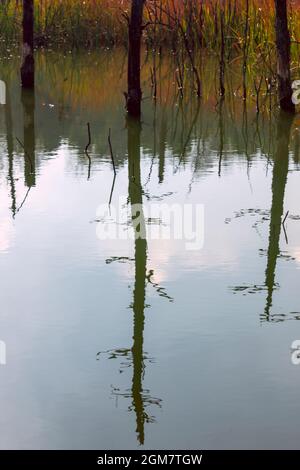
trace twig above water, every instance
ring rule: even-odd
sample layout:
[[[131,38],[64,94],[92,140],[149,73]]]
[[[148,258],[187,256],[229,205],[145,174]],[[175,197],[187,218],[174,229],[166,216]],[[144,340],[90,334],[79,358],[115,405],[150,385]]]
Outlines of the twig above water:
[[[89,146],[90,148],[91,142],[91,137],[90,124],[88,121],[87,125],[88,131],[88,143],[85,148],[85,153],[89,152],[88,151]]]

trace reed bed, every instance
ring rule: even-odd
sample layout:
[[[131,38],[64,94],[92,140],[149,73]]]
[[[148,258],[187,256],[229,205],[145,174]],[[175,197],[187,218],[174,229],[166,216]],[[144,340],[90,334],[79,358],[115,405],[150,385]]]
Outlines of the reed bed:
[[[176,49],[182,46],[184,35],[188,38],[190,48],[204,47],[214,49],[219,49],[221,38],[220,32],[221,16],[224,20],[226,47],[232,53],[242,51],[245,38],[245,25],[248,21],[248,38],[250,49],[254,51],[264,48],[266,44],[274,44],[274,0],[250,0],[247,8],[247,0],[147,0],[145,10],[145,19],[144,42],[149,47],[161,47],[166,46]],[[60,47],[105,47],[127,43],[127,26],[126,21],[130,8],[130,0],[35,0],[35,29],[37,46]],[[19,40],[21,32],[22,0],[1,0],[0,5],[0,35],[2,43],[10,44]],[[289,19],[293,42],[300,41],[299,33],[300,29],[300,0],[289,0]]]
[[[207,51],[216,55],[220,62],[219,86],[221,96],[225,91],[226,74],[230,72],[235,61],[242,62],[243,81],[241,93],[245,99],[254,87],[256,97],[263,91],[272,90],[276,83],[275,50],[275,16],[273,0],[147,0],[144,12],[145,16],[144,20],[145,26],[143,35],[144,45],[152,61],[151,76],[154,98],[157,93],[157,69],[160,54],[171,52],[177,65],[175,80],[180,92],[186,88],[186,83],[190,81],[199,97],[202,93],[201,61]],[[131,0],[35,0],[35,44],[37,48],[57,49],[70,52],[75,48],[95,49],[102,47],[127,46],[128,23]],[[19,45],[22,27],[22,0],[2,0],[0,4],[0,40],[1,48],[11,53],[12,46]],[[300,0],[289,0],[289,24],[292,41],[292,77],[299,80],[300,56]]]

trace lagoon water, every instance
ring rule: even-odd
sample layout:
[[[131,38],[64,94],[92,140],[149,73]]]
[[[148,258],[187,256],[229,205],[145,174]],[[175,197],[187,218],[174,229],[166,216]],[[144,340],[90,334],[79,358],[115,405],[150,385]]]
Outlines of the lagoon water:
[[[299,280],[300,276],[300,136],[299,119],[290,120],[272,108],[256,117],[254,100],[245,107],[237,91],[219,104],[213,81],[206,80],[206,94],[200,102],[189,93],[182,102],[175,92],[174,78],[167,61],[160,66],[161,85],[156,106],[151,98],[147,62],[143,67],[144,102],[141,127],[125,119],[124,104],[126,65],[122,51],[60,55],[54,52],[38,53],[35,97],[20,92],[17,57],[1,61],[1,78],[6,84],[6,104],[0,106],[0,268],[1,284],[0,339],[6,347],[6,365],[0,365],[0,449],[96,449],[157,448],[162,449],[299,448],[300,391],[300,365],[293,364],[292,343],[300,338]],[[131,205],[142,204],[146,227],[164,225],[166,221],[146,216],[151,204],[201,204],[204,208],[204,243],[201,249],[190,251],[183,240],[98,239],[97,233],[117,223],[109,210],[117,206],[121,197],[124,220],[121,227],[124,233],[132,227]],[[114,174],[107,137],[110,128],[117,175],[113,186]],[[90,166],[85,150],[88,140],[87,121],[91,127]]]

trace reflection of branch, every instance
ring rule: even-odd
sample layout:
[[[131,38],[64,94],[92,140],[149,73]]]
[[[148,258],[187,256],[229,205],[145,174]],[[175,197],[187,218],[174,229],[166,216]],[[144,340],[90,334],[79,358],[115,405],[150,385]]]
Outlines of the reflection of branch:
[[[111,204],[113,195],[115,184],[116,178],[116,174],[114,174],[113,182],[112,185],[110,194],[109,203],[109,207]]]
[[[146,277],[147,281],[155,288],[161,298],[162,297],[168,299],[170,302],[174,302],[174,299],[166,293],[165,288],[161,287],[160,285],[156,283],[151,280],[154,275],[154,271],[152,270],[150,270],[148,275]]]
[[[102,356],[106,355],[108,360],[113,360],[120,359],[120,367],[119,371],[121,375],[124,371],[129,368],[134,367],[133,348],[130,349],[126,348],[120,348],[116,349],[104,351],[100,351],[97,355],[97,361],[99,361]],[[144,409],[150,406],[155,405],[161,408],[162,400],[155,397],[151,397],[149,390],[145,389],[140,389],[138,395],[143,404],[140,417],[147,423],[153,423],[156,421],[155,417],[148,414]],[[127,389],[123,392],[118,388],[112,385],[112,395],[117,398],[120,396],[126,399],[133,399],[136,392],[134,389]],[[154,362],[153,358],[147,356],[145,353],[142,358],[142,375],[144,374],[145,362],[153,363]],[[129,412],[134,411],[134,404],[131,404],[128,408]]]
[[[114,156],[112,148],[111,139],[111,129],[109,129],[108,140],[110,150],[111,158],[113,166],[113,168],[115,176],[116,176],[116,169],[115,165]]]
[[[289,211],[287,211],[286,215],[282,223],[283,227],[284,226],[287,219],[289,215]]]
[[[119,359],[126,358],[128,362],[121,362],[120,366],[123,368],[132,367],[132,358],[133,348],[130,349],[126,348],[118,348],[120,349],[115,349],[103,351],[98,352],[96,357],[98,362],[100,360],[101,356],[106,355],[109,360]],[[143,363],[146,362],[153,364],[155,362],[153,358],[147,355],[147,353],[142,356]],[[143,368],[144,370],[144,366],[143,364]]]
[[[287,235],[285,223],[289,215],[289,211],[287,211],[286,215],[282,223],[284,233],[286,242],[287,245],[288,243],[288,237]]]
[[[162,400],[158,398],[154,397],[151,397],[150,392],[149,390],[143,390],[141,394],[141,399],[145,408],[154,405],[159,406],[157,407],[162,408]],[[112,387],[112,395],[116,397],[120,397],[120,396],[126,399],[132,399],[132,391],[129,389],[124,392],[120,391],[121,390],[115,387]],[[142,416],[143,420],[148,424],[155,423],[156,421],[156,417],[147,413],[144,408],[142,414]],[[128,411],[134,411],[134,407],[135,406],[131,405],[128,407]]]
[[[172,303],[174,302],[174,298],[169,295],[166,291],[164,287],[162,287],[157,283],[153,282],[152,278],[155,275],[154,270],[150,270],[148,274],[147,273],[146,278],[147,282],[153,286],[159,295],[159,296],[164,298],[168,300]],[[115,262],[124,263],[130,262],[134,262],[135,260],[131,258],[127,257],[114,257],[106,259],[106,264],[111,264]],[[107,354],[110,351],[106,351]]]
[[[220,100],[219,109],[219,126],[220,140],[219,157],[218,176],[221,177],[222,175],[222,168],[224,149],[224,119],[223,110],[224,100],[224,96],[222,96]]]
[[[31,186],[30,186],[27,191],[25,196],[21,204],[17,210],[16,212],[18,213],[20,211],[24,204],[28,196],[31,189]]]
[[[190,142],[192,133],[198,118],[200,109],[200,102],[198,102],[195,114],[194,115],[190,128],[188,132],[186,140],[183,145],[182,152],[179,159],[177,167],[175,171],[176,174],[185,156],[187,147]]]
[[[129,262],[134,262],[135,260],[131,258],[127,257],[114,257],[106,259],[106,264],[110,264],[114,262],[118,262],[122,263]]]
[[[34,169],[32,161],[29,155],[26,151],[24,146],[22,142],[16,137],[17,142],[20,144],[24,151],[24,155],[28,160],[30,164],[31,174],[35,173],[34,172]]]
[[[98,362],[99,361],[101,356],[103,355],[107,355],[108,359],[112,360],[113,359],[126,358],[129,362],[128,356],[130,355],[131,351],[130,349],[114,349],[116,350],[112,350],[102,351],[98,352],[96,357]],[[131,366],[131,362],[126,363],[122,362],[121,365],[120,373],[122,372],[122,368],[126,367],[126,368]]]
[[[88,172],[88,180],[90,179],[91,167],[91,160],[90,156],[88,152],[88,148],[90,147],[91,143],[91,135],[90,128],[90,124],[88,121],[87,125],[88,131],[88,143],[85,148],[85,153],[89,161]]]

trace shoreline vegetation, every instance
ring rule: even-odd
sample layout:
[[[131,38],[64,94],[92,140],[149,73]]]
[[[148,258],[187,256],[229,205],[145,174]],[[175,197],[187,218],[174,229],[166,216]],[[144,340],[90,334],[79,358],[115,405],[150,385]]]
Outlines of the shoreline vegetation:
[[[220,99],[227,94],[226,77],[237,62],[240,67],[240,92],[245,102],[251,95],[256,101],[257,112],[260,112],[260,97],[273,94],[278,86],[280,104],[283,110],[293,111],[291,101],[291,80],[299,80],[300,58],[300,0],[277,1],[270,0],[65,0],[3,0],[0,4],[0,46],[2,58],[14,56],[16,49],[21,56],[22,33],[28,33],[29,40],[23,36],[23,60],[24,56],[24,43],[31,52],[26,58],[28,64],[22,65],[22,82],[24,87],[34,82],[34,65],[29,63],[29,59],[34,60],[33,48],[58,51],[64,55],[80,50],[94,51],[100,48],[110,49],[124,47],[128,54],[128,87],[125,95],[128,114],[139,116],[141,112],[142,89],[140,83],[140,69],[146,61],[151,81],[152,97],[156,99],[159,86],[159,65],[162,57],[168,55],[173,58],[173,74],[178,93],[182,98],[188,86],[200,98],[203,94],[203,73],[206,57],[211,54],[218,62],[218,94]],[[32,9],[31,17],[22,15]],[[28,27],[34,23],[34,35]],[[143,59],[140,65],[140,51],[143,51]],[[28,72],[29,80],[25,77],[24,70]]]
[[[205,49],[219,52],[224,40],[227,59],[242,53],[246,42],[250,54],[271,54],[275,47],[275,9],[273,0],[228,0],[224,1],[210,0],[147,0],[144,9],[143,42],[146,49],[161,52],[165,49],[175,52],[187,46],[186,39],[190,50]],[[34,0],[35,36],[35,47],[73,49],[121,46],[128,47],[128,24],[132,0]],[[10,48],[14,45],[19,45],[22,35],[22,0],[2,0],[0,4],[0,38],[2,48]],[[294,60],[298,54],[300,43],[300,0],[288,0],[288,19],[292,45],[292,55]]]

